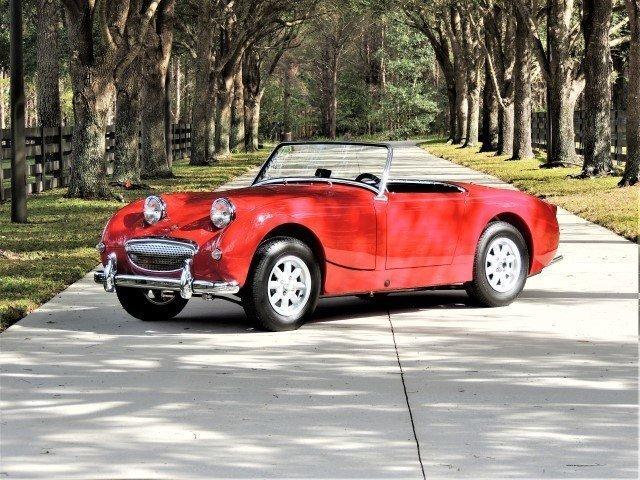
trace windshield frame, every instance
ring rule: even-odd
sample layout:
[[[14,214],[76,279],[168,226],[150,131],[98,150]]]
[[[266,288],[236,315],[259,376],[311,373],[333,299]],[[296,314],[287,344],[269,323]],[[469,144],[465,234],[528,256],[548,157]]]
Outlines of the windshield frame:
[[[289,141],[279,143],[270,154],[266,161],[263,164],[251,185],[254,186],[271,183],[304,182],[317,182],[338,183],[361,187],[368,189],[375,193],[377,198],[385,198],[386,187],[393,158],[393,148],[389,143],[371,142],[327,141]],[[296,145],[343,145],[386,148],[387,152],[387,156],[379,187],[377,189],[367,184],[346,179],[334,178],[302,177],[279,177],[260,180],[263,175],[281,148]]]

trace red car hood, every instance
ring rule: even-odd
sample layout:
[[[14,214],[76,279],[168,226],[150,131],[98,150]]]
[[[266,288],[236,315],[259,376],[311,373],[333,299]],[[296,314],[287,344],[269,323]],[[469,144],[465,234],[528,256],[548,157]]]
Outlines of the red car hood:
[[[132,238],[153,236],[162,237],[187,238],[196,242],[210,240],[212,235],[219,231],[212,225],[209,218],[211,204],[216,199],[222,197],[229,198],[234,204],[239,216],[251,211],[257,207],[266,205],[272,202],[301,197],[319,197],[327,194],[327,184],[307,185],[272,185],[256,187],[249,187],[216,192],[183,192],[161,195],[167,206],[167,216],[154,225],[148,225],[144,222],[143,213],[144,198],[131,203],[117,212],[109,223],[108,232],[111,241],[122,242]]]

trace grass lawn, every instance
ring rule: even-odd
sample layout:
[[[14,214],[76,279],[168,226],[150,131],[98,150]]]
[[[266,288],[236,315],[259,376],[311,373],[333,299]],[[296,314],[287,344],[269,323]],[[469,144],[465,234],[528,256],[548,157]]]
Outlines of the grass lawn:
[[[544,198],[551,202],[588,220],[603,226],[633,241],[638,241],[639,227],[639,201],[640,187],[617,188],[617,183],[621,177],[614,176],[589,179],[572,179],[566,177],[580,172],[580,167],[545,169],[539,168],[540,163],[545,160],[544,153],[538,153],[533,160],[505,161],[508,156],[496,156],[494,152],[479,153],[477,148],[463,148],[445,143],[441,140],[432,140],[419,145],[424,149],[435,155],[465,166],[493,175],[512,184],[520,189]]]
[[[0,203],[0,332],[83,276],[99,262],[99,256],[94,248],[109,217],[124,204],[117,201],[88,201],[65,198],[66,189],[56,189],[28,197],[28,224],[11,224],[10,219],[10,202]],[[151,192],[195,191],[211,190],[263,162],[269,151],[264,150],[251,154],[235,154],[229,159],[208,167],[190,167],[185,159],[174,163],[175,178],[150,181],[151,190],[126,191],[114,188],[114,193],[121,193],[127,202],[146,196]]]

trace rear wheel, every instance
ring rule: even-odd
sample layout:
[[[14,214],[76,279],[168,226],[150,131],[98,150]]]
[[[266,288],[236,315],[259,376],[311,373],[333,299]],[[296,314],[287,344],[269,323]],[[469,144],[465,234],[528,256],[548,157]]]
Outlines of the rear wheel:
[[[524,287],[527,277],[529,265],[529,253],[524,239],[519,231],[513,225],[500,221],[490,223],[481,236],[477,248],[473,271],[473,281],[466,285],[465,288],[470,297],[478,303],[484,306],[494,307],[507,305],[517,298]]]
[[[320,289],[321,277],[320,270],[312,251],[307,245],[296,239],[285,237],[279,237],[267,241],[260,246],[256,255],[256,263],[249,276],[243,295],[243,303],[247,316],[263,329],[271,331],[293,330],[299,328],[315,309]]]
[[[141,320],[148,321],[165,320],[173,318],[180,313],[187,304],[187,300],[182,298],[179,293],[172,291],[116,287],[117,296],[123,308],[132,316]]]

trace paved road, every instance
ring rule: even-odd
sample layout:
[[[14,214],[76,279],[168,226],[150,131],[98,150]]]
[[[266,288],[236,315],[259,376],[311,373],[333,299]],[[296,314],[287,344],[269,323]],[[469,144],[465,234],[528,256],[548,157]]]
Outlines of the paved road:
[[[369,305],[353,298],[322,301],[313,322],[298,331],[277,334],[254,332],[237,305],[193,300],[175,321],[147,324],[131,319],[88,276],[0,335],[2,367],[1,478],[210,478],[214,477],[421,478],[423,468],[427,478],[591,478],[637,477],[638,246],[560,209],[563,261],[528,282],[521,299],[507,308],[471,309],[463,292],[431,292],[392,296],[385,305]],[[499,180],[436,158],[408,144],[398,144],[395,175],[464,179],[500,186]]]

